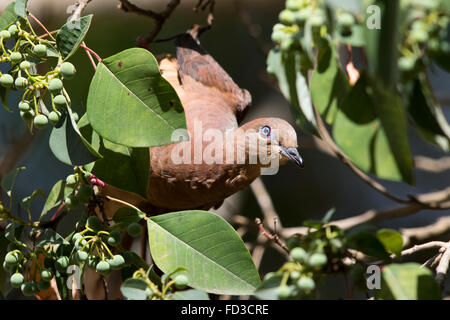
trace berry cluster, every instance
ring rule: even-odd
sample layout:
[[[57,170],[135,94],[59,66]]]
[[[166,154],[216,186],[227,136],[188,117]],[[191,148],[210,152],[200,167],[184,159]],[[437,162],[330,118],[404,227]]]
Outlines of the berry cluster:
[[[93,190],[90,181],[93,176],[92,174],[78,167],[75,167],[75,173],[67,176],[66,181],[66,186],[71,192],[65,197],[64,201],[68,210],[75,209],[79,203],[87,203],[92,198],[93,194]]]
[[[18,106],[21,116],[30,128],[45,129],[49,122],[54,125],[58,123],[70,100],[69,96],[64,87],[62,80],[70,80],[75,76],[76,70],[73,64],[64,61],[55,48],[56,43],[51,35],[52,40],[37,36],[27,19],[13,23],[0,31],[0,63],[10,63],[10,71],[6,73],[0,73],[0,85],[9,90],[20,90],[25,91]],[[44,75],[37,74],[36,65],[49,60],[56,57],[57,65]],[[46,103],[52,107],[47,109]]]

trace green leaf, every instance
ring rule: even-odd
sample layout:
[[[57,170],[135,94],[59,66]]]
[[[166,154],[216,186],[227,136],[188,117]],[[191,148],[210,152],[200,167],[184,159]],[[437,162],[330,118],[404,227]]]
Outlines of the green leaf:
[[[59,180],[52,188],[49,194],[42,210],[40,220],[52,209],[61,204],[62,202],[65,198],[65,181],[61,180]]]
[[[351,34],[347,36],[343,36],[340,31],[336,29],[335,28],[334,37],[338,39],[339,43],[343,44],[347,44],[352,46],[355,47],[365,47],[366,43],[365,32],[366,27],[367,26],[363,25],[354,24],[351,28]]]
[[[20,167],[13,170],[13,171],[6,175],[5,175],[1,181],[1,185],[3,190],[7,193],[8,197],[11,198],[12,196],[12,190],[13,190],[16,178],[19,172],[26,169],[26,167]]]
[[[92,14],[80,18],[79,20],[67,22],[64,26],[62,26],[56,37],[56,41],[58,48],[62,55],[65,60],[69,59],[78,49],[83,41],[88,31],[92,20],[93,16]]]
[[[349,87],[348,80],[345,74],[340,68],[337,54],[333,44],[332,44],[319,48],[317,60],[318,64],[312,75],[310,83],[311,96],[315,106],[328,123],[332,124],[336,115],[337,109],[341,107]]]
[[[105,182],[118,188],[138,194],[145,198],[148,196],[148,182],[150,166],[150,157],[148,148],[131,148],[119,145],[102,138],[93,130],[89,123],[86,115],[80,119],[78,124],[80,131],[96,151],[101,154],[103,158],[86,166],[87,170],[99,177]]]
[[[81,134],[76,124],[71,111],[68,106],[68,113],[63,116],[59,124],[53,128],[50,136],[49,143],[50,148],[56,158],[62,162],[71,166],[77,166],[90,163],[102,157]]]
[[[4,29],[13,23],[17,20],[18,16],[15,12],[14,8],[15,6],[15,2],[11,3],[5,8],[0,17],[0,30],[2,30]]]
[[[179,291],[175,292],[172,297],[173,300],[210,300],[208,295],[206,292],[194,289],[188,289],[190,290]]]
[[[16,0],[15,2],[14,11],[18,17],[19,16],[25,19],[27,16],[27,4],[28,0]]]
[[[259,299],[262,300],[278,300],[278,289],[281,284],[283,276],[280,274],[278,274],[273,276],[268,279],[264,279],[264,280],[260,287],[255,291],[254,296]]]
[[[143,219],[146,215],[144,212],[139,211],[132,208],[125,207],[117,210],[113,217],[113,221],[117,224],[126,226],[132,223],[136,223]]]
[[[41,196],[45,198],[45,196],[44,192],[40,189],[36,190],[30,195],[22,199],[21,204],[23,209],[24,208],[27,212],[28,210],[29,212],[32,201],[38,196]]]
[[[162,77],[156,60],[151,53],[144,49],[135,48],[126,50],[106,59],[99,64],[90,87],[87,105],[87,112],[89,121],[96,132],[105,139],[115,143],[131,147],[145,147],[158,146],[173,143],[171,136],[174,131],[186,127],[185,116],[181,102],[172,86]]]
[[[389,229],[381,229],[377,231],[376,236],[380,241],[383,245],[387,252],[394,254],[398,257],[402,256],[401,255],[401,251],[403,250],[403,239],[400,233],[395,230]]]
[[[385,267],[382,272],[382,278],[381,289],[373,291],[377,299],[392,300],[441,300],[442,298],[440,289],[433,276],[432,271],[427,268],[423,268],[420,264],[414,263],[407,263],[403,264],[392,264]]]
[[[260,283],[259,275],[249,253],[242,240],[233,228],[221,217],[211,212],[194,210],[171,213],[150,218],[147,222],[148,226],[149,242],[151,253],[156,265],[164,272],[170,272],[177,268],[182,267],[187,269],[186,273],[191,287],[211,293],[219,294],[240,295],[252,294]]]
[[[285,52],[278,49],[272,49],[269,54],[267,60],[267,69],[268,73],[273,75],[277,78],[280,89],[284,96],[291,104],[296,115],[297,124],[305,131],[317,135],[317,125],[311,98],[309,90],[305,76],[301,73],[301,57],[299,52],[293,51]]]
[[[10,283],[10,275],[2,266],[0,269],[0,291],[3,296],[5,299],[8,294],[12,289],[12,287]],[[5,257],[7,253],[7,247],[10,242],[5,237],[3,233],[0,233],[0,261],[2,261],[3,262]]]
[[[336,208],[334,207],[330,209],[326,212],[326,213],[324,217],[323,217],[321,221],[324,223],[329,223],[334,214],[336,210]]]
[[[37,239],[36,246],[41,247],[45,246],[46,245],[52,245],[69,244],[65,239],[53,230],[51,229],[44,229],[40,236]]]
[[[142,279],[138,279],[130,278],[132,279],[128,279],[122,284],[121,289],[122,294],[126,299],[131,300],[146,300],[147,298],[147,294],[145,290],[148,288],[147,283]]]
[[[362,229],[362,230],[358,232],[354,232],[348,235],[348,247],[362,252],[368,255],[376,258],[380,258],[387,261],[390,257],[383,244],[377,237],[376,235],[366,229]]]

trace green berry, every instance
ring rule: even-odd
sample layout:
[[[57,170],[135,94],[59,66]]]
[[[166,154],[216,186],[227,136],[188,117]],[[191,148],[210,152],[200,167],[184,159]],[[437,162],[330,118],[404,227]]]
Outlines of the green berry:
[[[63,87],[63,83],[60,79],[56,78],[50,80],[48,88],[50,92],[54,93],[52,94],[56,94],[60,93]]]
[[[76,69],[73,64],[72,64],[69,62],[65,62],[61,65],[60,70],[60,71],[64,79],[68,79],[68,80],[72,79],[75,75],[76,73]]]
[[[410,71],[414,68],[416,60],[414,58],[410,57],[406,57],[402,56],[404,57],[400,57],[398,61],[398,66],[400,70],[405,71]]]
[[[39,291],[45,291],[49,289],[50,287],[50,282],[45,281],[41,280],[37,283],[38,292]]]
[[[308,277],[302,277],[297,281],[297,285],[300,290],[307,291],[311,291],[315,289],[315,283],[313,279]]]
[[[180,275],[176,276],[174,280],[175,280],[175,287],[180,290],[186,288],[186,287],[188,284],[189,280],[187,276],[185,275]]]
[[[104,261],[100,261],[96,266],[96,268],[97,272],[103,275],[108,275],[110,273],[111,269],[110,264],[108,262]]]
[[[49,282],[53,277],[53,275],[51,271],[47,269],[43,269],[40,274],[41,278],[41,280]]]
[[[30,110],[30,106],[28,102],[26,101],[22,101],[24,102],[19,103],[19,110],[23,111],[26,112],[24,111],[28,111]]]
[[[294,280],[296,280],[301,276],[300,272],[296,271],[292,271],[290,274],[290,278]]]
[[[321,253],[315,253],[311,255],[308,260],[308,264],[309,266],[314,268],[323,266],[324,265],[327,263],[327,257],[325,254]]]
[[[59,258],[58,258],[56,262],[55,263],[56,269],[61,272],[65,272],[67,268],[69,265],[69,258],[67,256],[63,256]]]
[[[415,29],[411,30],[410,36],[413,41],[419,43],[425,43],[428,39],[428,34],[425,30],[421,29]]]
[[[286,299],[290,298],[293,292],[292,288],[286,285],[283,285],[279,287],[277,291],[278,298],[283,300]]]
[[[324,15],[322,14],[313,14],[310,18],[310,23],[313,28],[317,28],[322,26],[326,23],[326,19]]]
[[[291,250],[290,254],[293,260],[301,262],[307,261],[306,260],[308,256],[307,252],[302,248],[300,247],[296,247]]]
[[[349,28],[353,26],[355,23],[355,18],[349,13],[342,13],[337,16],[337,24],[345,28]]]
[[[24,278],[22,274],[20,273],[15,273],[10,277],[10,281],[11,285],[15,288],[19,288],[23,283],[24,282]]]
[[[83,262],[87,260],[89,255],[88,254],[87,252],[83,251],[82,252],[81,250],[76,253],[76,257],[78,261]]]
[[[17,77],[15,81],[15,87],[20,90],[21,90],[25,89],[28,85],[28,80],[26,78],[22,77]]]
[[[91,187],[87,185],[82,185],[79,189],[77,193],[77,196],[80,202],[84,203],[88,202],[92,195],[93,195],[93,191]]]
[[[309,7],[304,9],[303,9],[295,13],[295,21],[296,23],[301,25],[305,23],[306,20],[310,17],[311,13],[311,11]]]
[[[36,293],[38,292],[37,284],[34,282],[26,282],[21,285],[21,289],[22,293],[26,296],[31,296]]]
[[[11,35],[9,31],[5,30],[2,30],[0,33],[0,38],[4,40],[6,40],[10,39]]]
[[[44,115],[37,115],[34,119],[34,125],[37,129],[42,130],[46,128],[48,124],[48,118]]]
[[[114,247],[118,246],[121,242],[122,241],[122,237],[121,232],[117,230],[112,230],[107,240],[108,244]]]
[[[102,227],[102,223],[98,217],[96,216],[90,216],[87,220],[87,226],[95,231],[99,231]]]
[[[19,52],[12,52],[10,56],[11,60],[13,63],[17,63],[21,61],[22,59],[22,54]]]
[[[20,258],[18,253],[16,252],[10,252],[8,253],[7,253],[4,259],[6,260],[4,260],[7,265],[14,266],[18,264],[19,262],[19,258]]]
[[[69,196],[65,198],[66,207],[69,209],[75,209],[78,205],[79,204],[78,200],[75,196],[71,195],[69,195]]]
[[[72,112],[72,117],[75,122],[78,122],[79,118],[78,114],[76,112]]]
[[[39,45],[34,46],[33,51],[35,54],[41,57],[45,56],[47,53],[47,46],[46,46],[42,44],[37,44]]]
[[[295,21],[295,14],[293,11],[286,9],[282,11],[281,11],[279,15],[279,19],[283,24],[288,25],[292,25]]]
[[[76,175],[72,174],[68,176],[67,175],[66,181],[66,185],[70,186],[74,186],[77,182],[77,178]]]
[[[145,290],[146,296],[147,294],[147,299],[151,298],[154,294],[153,290],[149,287],[148,286]]]
[[[59,123],[61,115],[61,113],[57,111],[53,111],[49,113],[48,118],[51,124],[55,125]]]
[[[282,31],[274,31],[271,36],[272,41],[276,43],[281,43],[286,36],[286,34]]]
[[[286,8],[290,10],[296,11],[297,10],[303,5],[303,1],[301,0],[287,0],[286,3]]]
[[[95,255],[90,255],[88,258],[87,262],[87,266],[92,269],[96,269],[97,263],[98,265],[98,259],[99,261],[98,257],[94,256]]]
[[[0,83],[3,87],[8,88],[12,87],[12,86],[14,82],[14,78],[9,74],[3,74],[0,78]]]
[[[24,71],[27,70],[29,70],[31,67],[31,63],[28,61],[22,61],[19,66],[20,69]]]
[[[10,265],[5,262],[7,261],[3,261],[3,268],[6,272],[11,273],[17,268],[13,265]]]
[[[125,260],[122,255],[114,255],[114,257],[113,258],[108,260],[108,262],[110,265],[112,270],[118,270],[122,268],[125,264]]]
[[[141,234],[142,230],[142,227],[137,223],[131,223],[127,228],[127,233],[132,237],[137,237]]]
[[[15,35],[18,31],[18,29],[16,25],[15,24],[11,25],[8,29],[8,31],[11,35]]]
[[[79,233],[75,233],[72,237],[72,241],[74,244],[80,240],[81,240],[83,236]]]
[[[61,106],[66,106],[67,102],[66,98],[62,95],[59,95],[55,96],[53,100],[56,106],[63,107]]]
[[[25,111],[20,111],[20,116],[25,120],[30,120],[34,119],[35,114],[34,110],[30,109],[30,110],[23,112]]]

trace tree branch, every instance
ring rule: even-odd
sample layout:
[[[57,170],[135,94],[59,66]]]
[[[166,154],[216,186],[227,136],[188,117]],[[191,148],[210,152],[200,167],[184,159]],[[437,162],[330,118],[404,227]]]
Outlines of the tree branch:
[[[72,16],[70,19],[72,22],[80,19],[82,11],[86,8],[86,6],[93,0],[80,0],[76,2],[77,7]]]

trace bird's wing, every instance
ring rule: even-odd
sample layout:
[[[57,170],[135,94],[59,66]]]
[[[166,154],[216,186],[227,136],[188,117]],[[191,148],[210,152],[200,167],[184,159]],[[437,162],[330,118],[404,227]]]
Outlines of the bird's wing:
[[[177,37],[175,42],[176,46],[176,53],[178,64],[178,71],[179,79],[185,91],[193,92],[204,91],[205,97],[213,96],[223,100],[227,105],[229,110],[234,116],[238,123],[243,119],[251,104],[251,96],[248,91],[239,87],[226,72],[200,45],[188,32]]]

